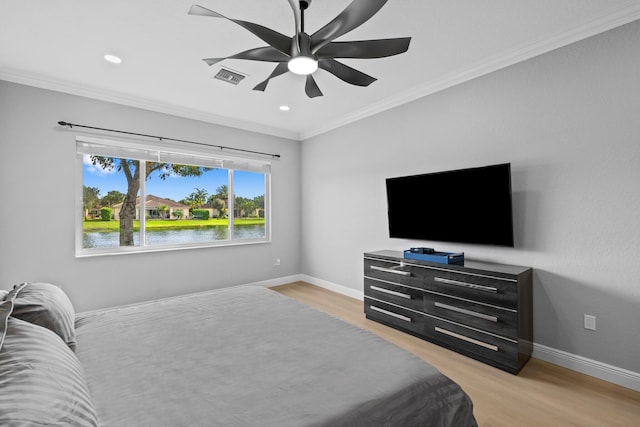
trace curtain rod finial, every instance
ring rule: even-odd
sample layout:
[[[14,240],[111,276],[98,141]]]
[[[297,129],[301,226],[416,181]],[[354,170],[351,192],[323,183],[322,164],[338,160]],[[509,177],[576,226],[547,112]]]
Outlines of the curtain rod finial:
[[[59,121],[58,124],[62,126],[66,126],[70,125],[70,124],[64,121]]]

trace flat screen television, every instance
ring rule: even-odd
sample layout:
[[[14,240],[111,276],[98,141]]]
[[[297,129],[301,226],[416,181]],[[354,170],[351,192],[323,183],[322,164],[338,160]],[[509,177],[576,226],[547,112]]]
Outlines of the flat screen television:
[[[493,165],[400,177],[386,178],[386,185],[389,233],[391,238],[398,238],[444,242],[466,243],[514,247],[511,178],[511,163]]]

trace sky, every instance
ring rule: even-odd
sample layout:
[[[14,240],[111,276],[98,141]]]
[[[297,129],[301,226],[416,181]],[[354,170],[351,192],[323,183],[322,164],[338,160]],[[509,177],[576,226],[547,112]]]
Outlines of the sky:
[[[160,197],[178,201],[186,198],[197,189],[206,189],[209,195],[215,194],[218,187],[228,184],[228,173],[226,169],[213,169],[203,173],[201,177],[187,177],[171,176],[162,181],[155,171],[146,182],[146,194],[150,194]],[[115,190],[126,194],[127,186],[126,178],[123,173],[116,170],[106,171],[99,166],[93,166],[86,155],[83,161],[83,185],[89,187],[96,187],[100,189],[99,197],[104,197],[110,191]],[[240,171],[234,171],[234,191],[236,195],[249,199],[264,195],[264,174]]]

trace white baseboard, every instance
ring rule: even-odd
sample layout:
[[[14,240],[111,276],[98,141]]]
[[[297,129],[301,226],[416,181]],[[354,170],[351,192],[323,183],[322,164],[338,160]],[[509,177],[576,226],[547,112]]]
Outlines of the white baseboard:
[[[566,352],[552,348],[539,344],[534,343],[532,356],[541,360],[597,378],[604,380],[611,383],[635,390],[640,392],[640,373],[635,372]],[[283,284],[298,280],[307,282],[312,284],[356,299],[363,300],[364,298],[363,292],[330,282],[305,275],[301,275],[294,280],[287,281],[278,284]]]
[[[542,345],[534,343],[533,354],[531,356],[593,377],[595,377],[636,391],[640,391],[640,373],[631,371],[604,363]]]
[[[305,275],[301,275],[301,280],[320,287],[360,300],[364,300],[364,296],[363,292],[330,282]]]
[[[304,280],[302,275],[294,275],[273,279],[257,282],[250,283],[246,285],[268,287],[272,287],[276,286]]]

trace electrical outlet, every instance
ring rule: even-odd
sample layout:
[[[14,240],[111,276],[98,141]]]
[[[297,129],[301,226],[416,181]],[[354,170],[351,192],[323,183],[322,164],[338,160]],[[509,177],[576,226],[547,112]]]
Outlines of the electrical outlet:
[[[279,266],[281,262],[280,259],[281,258],[276,258],[274,261],[273,265],[275,266]]]
[[[592,315],[589,315],[585,314],[584,317],[584,328],[590,330],[596,330],[596,317]]]

